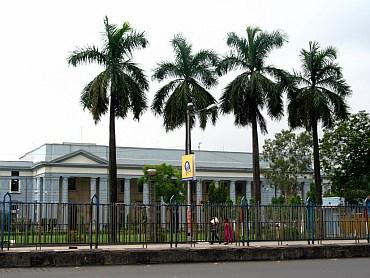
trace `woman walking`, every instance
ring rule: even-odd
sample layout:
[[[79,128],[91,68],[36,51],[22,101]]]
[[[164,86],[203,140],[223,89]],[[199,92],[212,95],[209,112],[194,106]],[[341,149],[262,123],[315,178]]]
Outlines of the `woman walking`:
[[[232,240],[232,228],[230,224],[228,219],[226,217],[224,220],[224,237],[225,245],[229,244]]]

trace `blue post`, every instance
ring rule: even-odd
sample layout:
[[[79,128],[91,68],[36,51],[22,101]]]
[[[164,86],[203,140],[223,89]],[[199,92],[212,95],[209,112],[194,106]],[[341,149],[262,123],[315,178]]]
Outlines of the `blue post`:
[[[243,221],[242,238],[242,243],[244,247],[245,245],[245,241],[247,242],[247,246],[249,246],[249,209],[248,202],[245,197],[244,195],[241,200],[240,205],[242,209],[243,217]],[[245,237],[245,233],[246,235],[246,240]]]
[[[10,193],[8,192],[4,195],[3,199],[2,208],[1,227],[1,251],[3,251],[4,240],[5,218],[5,210],[6,198],[8,198],[9,209],[8,222],[8,245],[7,249],[9,250],[10,244],[10,235],[11,217],[11,206],[12,198]]]
[[[367,198],[366,198],[364,203],[365,207],[365,219],[366,223],[365,223],[367,235],[367,242],[370,243],[370,238],[369,225],[368,227],[369,222],[370,206],[370,195],[368,195]]]
[[[308,238],[307,239],[309,245],[310,243],[314,244],[314,210],[313,212],[314,203],[313,201],[309,196],[306,201],[307,214],[306,225]]]
[[[96,194],[94,194],[91,199],[91,208],[90,227],[90,249],[92,249],[92,237],[93,231],[92,227],[93,217],[93,210],[94,204],[96,207],[96,232],[95,245],[95,249],[99,248],[98,247],[99,228],[99,200]]]

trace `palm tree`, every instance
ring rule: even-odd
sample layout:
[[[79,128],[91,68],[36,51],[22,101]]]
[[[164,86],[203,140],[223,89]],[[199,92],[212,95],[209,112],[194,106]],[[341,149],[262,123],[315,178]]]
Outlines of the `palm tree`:
[[[283,113],[282,94],[284,87],[274,79],[279,78],[283,78],[286,73],[282,70],[265,64],[265,60],[273,49],[281,47],[286,40],[286,35],[280,31],[264,32],[261,29],[253,27],[246,27],[247,37],[243,38],[234,33],[229,33],[227,39],[227,44],[231,49],[230,53],[223,58],[218,66],[218,73],[221,75],[225,74],[234,69],[243,71],[239,75],[226,86],[220,99],[221,105],[221,111],[224,113],[233,113],[235,117],[235,126],[246,126],[251,125],[252,129],[253,159],[253,179],[254,199],[258,204],[261,200],[259,150],[257,124],[259,126],[262,133],[267,133],[266,122],[262,114],[262,109],[267,108],[268,116],[276,118],[281,117]]]
[[[288,90],[288,121],[291,128],[303,127],[312,132],[314,161],[315,193],[316,204],[322,204],[322,194],[318,138],[318,125],[320,121],[323,127],[330,128],[335,121],[347,118],[348,114],[348,109],[344,98],[352,92],[347,84],[342,75],[342,68],[334,61],[337,57],[337,53],[336,49],[330,46],[321,50],[318,42],[309,42],[309,50],[302,49],[300,55],[302,66],[302,73],[294,72],[293,79],[293,84]]]
[[[213,104],[217,103],[214,97],[210,94],[208,90],[217,84],[217,75],[213,68],[217,62],[217,56],[212,50],[201,50],[193,55],[192,50],[192,45],[187,42],[182,36],[178,34],[171,41],[175,54],[175,62],[160,62],[154,70],[153,79],[160,81],[169,78],[173,79],[156,92],[151,108],[156,115],[163,115],[164,119],[164,126],[167,131],[173,130],[185,124],[187,129],[186,115],[188,103],[193,103],[195,111],[199,111]],[[204,129],[208,120],[211,119],[213,125],[217,118],[217,110],[192,113],[190,123],[190,128],[194,125],[196,115],[200,123],[200,127]],[[187,146],[187,141],[184,145]]]
[[[75,66],[81,64],[96,63],[104,67],[104,70],[97,75],[92,81],[85,86],[81,94],[81,103],[84,109],[88,109],[92,115],[96,124],[100,120],[102,115],[106,114],[109,109],[109,179],[110,203],[117,203],[117,176],[116,153],[115,122],[115,118],[125,118],[130,110],[132,111],[134,119],[138,120],[147,107],[147,99],[145,93],[149,86],[147,79],[142,69],[132,61],[132,52],[136,49],[145,48],[148,43],[144,32],[137,32],[131,28],[127,21],[120,27],[109,23],[106,16],[104,22],[105,29],[104,36],[103,47],[89,46],[73,51],[68,58],[68,64]]]

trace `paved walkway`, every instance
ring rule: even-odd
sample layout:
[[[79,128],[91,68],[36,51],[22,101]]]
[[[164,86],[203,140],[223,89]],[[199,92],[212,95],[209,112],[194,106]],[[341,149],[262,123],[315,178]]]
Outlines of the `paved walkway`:
[[[78,250],[86,250],[90,249],[90,245],[71,245],[67,246],[52,246],[12,247],[8,250],[4,245],[4,252],[21,252],[34,251],[36,250],[40,251],[55,251]],[[103,250],[118,250],[141,249],[155,250],[166,249],[171,249],[170,244],[169,243],[165,244],[151,244],[119,245],[99,245],[98,249]],[[247,248],[247,243],[244,247],[241,243],[234,243],[227,245],[215,243],[216,244],[211,245],[207,242],[200,242],[190,245],[189,243],[185,244],[178,244],[177,248],[188,249],[206,249],[233,248]],[[307,241],[283,241],[281,245],[274,241],[272,242],[250,242],[250,247],[273,247],[296,246],[308,246]],[[353,240],[328,240],[320,242],[315,241],[314,245],[351,245],[357,243]],[[368,242],[365,240],[360,240],[358,244],[365,244]],[[172,248],[176,248],[174,244],[173,243]]]

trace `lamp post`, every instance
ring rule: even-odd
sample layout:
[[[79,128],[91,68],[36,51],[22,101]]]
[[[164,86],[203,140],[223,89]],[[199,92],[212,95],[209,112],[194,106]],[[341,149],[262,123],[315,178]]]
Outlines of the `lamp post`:
[[[155,241],[156,239],[155,233],[156,217],[156,195],[154,181],[153,179],[156,174],[157,170],[151,168],[146,170],[149,177],[149,213],[147,213],[148,217],[147,218],[147,222],[149,225],[149,229],[147,229],[148,234],[147,238],[151,241]]]
[[[185,155],[188,155],[192,153],[191,148],[191,121],[190,123],[191,116],[195,113],[199,113],[205,111],[213,110],[218,108],[218,104],[212,104],[205,108],[200,110],[195,111],[193,103],[189,102],[187,105],[186,118],[186,130],[185,151]],[[186,216],[187,232],[187,236],[188,242],[191,242],[192,238],[191,229],[191,182],[189,179],[187,182],[187,203]]]

